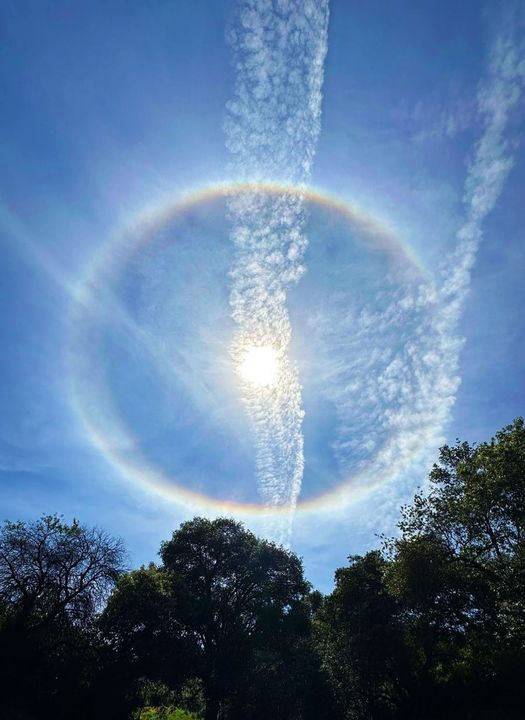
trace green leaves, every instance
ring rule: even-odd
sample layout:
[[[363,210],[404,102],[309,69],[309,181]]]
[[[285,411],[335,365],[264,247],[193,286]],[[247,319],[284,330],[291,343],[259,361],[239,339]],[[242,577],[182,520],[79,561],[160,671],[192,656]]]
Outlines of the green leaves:
[[[492,441],[473,446],[463,441],[440,449],[440,461],[431,472],[429,494],[418,493],[412,504],[402,508],[399,536],[384,543],[383,552],[371,552],[362,557],[350,557],[350,566],[336,571],[336,588],[324,602],[318,616],[318,643],[323,661],[346,718],[465,717],[521,717],[523,709],[513,703],[513,686],[516,669],[525,665],[525,427],[520,418],[497,433]]]
[[[94,718],[101,706],[106,717],[128,720],[135,707],[134,720],[244,720],[319,720],[325,716],[335,720],[490,720],[520,720],[524,715],[519,687],[525,668],[525,427],[520,418],[479,446],[463,442],[443,447],[430,476],[430,492],[417,494],[412,503],[402,509],[398,536],[362,556],[350,555],[348,565],[335,571],[335,590],[327,597],[310,590],[298,556],[254,535],[233,519],[197,519],[184,523],[161,547],[161,562],[123,574],[123,547],[101,531],[49,515],[34,523],[5,523],[0,533],[0,652],[8,670],[5,697],[9,712],[21,702],[31,716]]]

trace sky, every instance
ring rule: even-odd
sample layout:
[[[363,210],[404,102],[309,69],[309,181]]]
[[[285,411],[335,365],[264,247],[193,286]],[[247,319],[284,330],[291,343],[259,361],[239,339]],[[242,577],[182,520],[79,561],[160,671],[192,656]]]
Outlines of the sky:
[[[303,558],[308,579],[322,591],[331,590],[335,568],[378,544],[378,533],[394,534],[401,504],[423,487],[441,444],[458,439],[483,442],[523,412],[525,187],[525,10],[522,2],[357,2],[345,0],[177,0],[173,2],[8,2],[1,3],[0,263],[0,518],[30,520],[49,512],[101,526],[125,540],[131,568],[155,559],[160,544],[180,523],[196,515],[237,517],[255,532],[289,546]],[[253,349],[262,352],[266,381],[245,373]]]

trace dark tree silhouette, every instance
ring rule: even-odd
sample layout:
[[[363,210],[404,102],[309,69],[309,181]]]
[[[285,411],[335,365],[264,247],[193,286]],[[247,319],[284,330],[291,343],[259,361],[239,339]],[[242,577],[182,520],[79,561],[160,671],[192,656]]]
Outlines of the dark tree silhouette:
[[[301,563],[296,556],[269,542],[257,538],[239,523],[229,519],[210,520],[198,518],[184,524],[162,545],[161,554],[165,569],[173,573],[174,588],[179,604],[179,617],[186,633],[193,638],[197,657],[196,674],[203,679],[206,702],[206,720],[216,720],[221,706],[229,701],[235,704],[235,697],[249,680],[246,671],[252,667],[255,649],[267,641],[269,632],[274,639],[279,628],[307,595],[309,587],[304,579]]]
[[[57,516],[45,516],[35,523],[6,522],[0,533],[0,601],[14,623],[22,626],[27,630],[36,631],[62,617],[72,624],[85,626],[103,605],[122,570],[124,552],[122,544],[98,528],[85,528],[76,521],[71,525],[64,524]]]
[[[86,664],[94,662],[92,636],[94,619],[98,610],[102,608],[123,567],[124,553],[122,544],[97,528],[87,528],[74,521],[70,526],[55,516],[46,516],[35,522],[6,522],[0,532],[0,657],[4,692],[3,701],[15,718],[17,712],[27,713],[29,717],[63,716],[55,707],[55,700],[61,693],[69,695],[85,681]]]
[[[388,587],[389,562],[378,551],[372,551],[363,556],[350,556],[350,567],[338,569],[335,574],[336,588],[325,600],[316,622],[317,642],[342,716],[356,718],[389,718],[394,716],[409,681],[411,654],[399,616],[400,609],[397,600]]]
[[[30,523],[5,523],[0,530],[0,716],[15,720],[58,720],[194,718],[198,720],[412,720],[521,720],[525,715],[520,683],[525,671],[525,426],[520,418],[487,443],[444,446],[431,473],[429,488],[401,511],[398,536],[362,556],[350,556],[348,566],[335,571],[335,590],[326,597],[310,590],[298,556],[256,536],[232,519],[196,519],[182,524],[161,547],[162,563],[123,574],[123,546],[104,532],[52,516]]]
[[[318,619],[318,646],[345,718],[462,719],[517,719],[525,716],[525,703],[516,688],[525,669],[525,427],[520,418],[498,433],[491,442],[473,446],[465,442],[441,448],[440,463],[431,470],[429,492],[417,494],[412,504],[403,508],[398,537],[386,543],[384,549],[351,559],[351,566],[336,571],[336,589],[324,602]]]

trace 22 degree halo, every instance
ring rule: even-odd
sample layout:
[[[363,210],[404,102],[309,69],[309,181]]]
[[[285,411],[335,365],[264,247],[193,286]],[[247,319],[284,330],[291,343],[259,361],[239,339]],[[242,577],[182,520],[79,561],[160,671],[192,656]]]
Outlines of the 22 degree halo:
[[[129,458],[126,449],[135,445],[135,439],[118,417],[111,416],[112,442],[108,438],[108,428],[101,423],[91,398],[84,392],[77,370],[77,360],[82,350],[81,314],[96,305],[99,290],[103,286],[109,268],[114,269],[147,246],[149,238],[178,218],[206,203],[220,198],[229,199],[243,193],[255,193],[270,196],[290,195],[331,211],[359,232],[375,250],[402,259],[428,284],[429,277],[414,253],[383,225],[344,202],[318,190],[275,183],[230,183],[213,186],[190,193],[153,211],[149,210],[137,217],[128,230],[102,249],[77,287],[70,317],[69,370],[69,391],[72,404],[92,444],[109,464],[124,478],[142,488],[146,488],[192,509],[205,507],[211,511],[234,513],[238,515],[263,514],[288,512],[288,506],[270,507],[261,504],[218,499],[188,488],[178,479],[153,466],[144,458]],[[387,478],[376,478],[375,482],[356,487],[360,474],[356,473],[329,490],[299,502],[298,510],[312,512],[348,504],[364,496]],[[266,366],[271,358],[265,356]],[[264,358],[256,357],[256,364]],[[263,347],[257,351],[268,352]]]

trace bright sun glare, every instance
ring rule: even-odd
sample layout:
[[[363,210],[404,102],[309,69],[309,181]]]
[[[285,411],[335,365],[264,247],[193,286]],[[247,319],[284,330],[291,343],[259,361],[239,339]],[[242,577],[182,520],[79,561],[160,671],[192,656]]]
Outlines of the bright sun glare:
[[[246,381],[257,387],[261,387],[273,385],[276,381],[278,372],[278,360],[275,350],[270,346],[248,347],[245,353],[239,369],[241,377]]]

